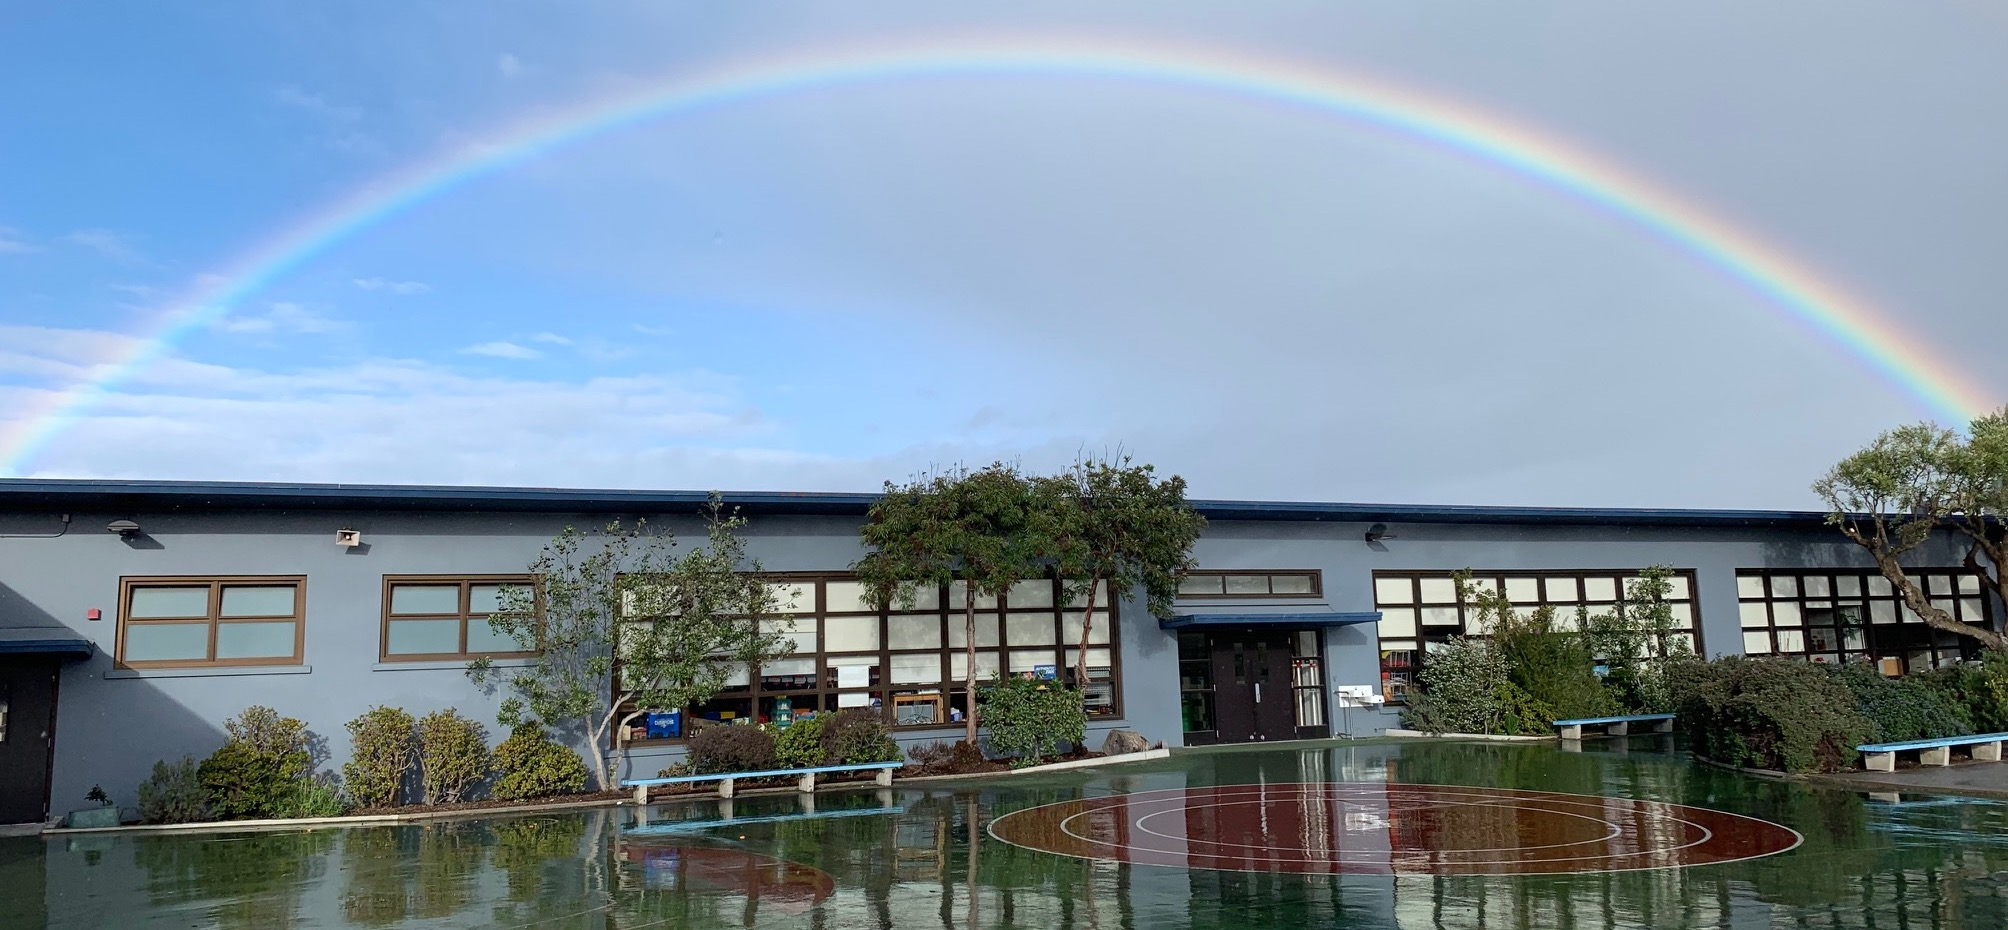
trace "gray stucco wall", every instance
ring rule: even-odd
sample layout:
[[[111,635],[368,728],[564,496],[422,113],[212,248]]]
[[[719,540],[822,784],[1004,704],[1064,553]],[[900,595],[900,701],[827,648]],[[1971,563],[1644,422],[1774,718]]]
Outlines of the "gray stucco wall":
[[[521,570],[560,527],[604,524],[604,517],[495,513],[435,514],[248,511],[229,513],[78,513],[71,533],[59,539],[0,539],[0,624],[64,624],[96,642],[99,654],[63,669],[51,809],[57,814],[84,805],[83,794],[96,783],[127,807],[155,760],[207,754],[223,742],[222,721],[256,702],[303,719],[327,741],[330,770],[348,758],[346,722],[374,704],[395,704],[417,714],[451,705],[493,727],[497,698],[477,691],[458,664],[378,663],[382,578],[386,574],[482,574]],[[1215,521],[1196,551],[1204,568],[1307,568],[1323,570],[1326,601],[1340,611],[1371,611],[1373,571],[1441,569],[1636,569],[1655,563],[1696,570],[1704,646],[1715,654],[1740,650],[1735,574],[1738,568],[1869,565],[1860,552],[1828,531],[1403,524],[1377,549],[1364,542],[1365,525],[1350,523]],[[279,669],[117,672],[112,667],[121,576],[307,575],[304,667]],[[1096,722],[1089,741],[1119,724],[1175,745],[1180,742],[1176,642],[1131,597],[1122,604],[1123,720]],[[855,518],[759,517],[747,529],[751,551],[773,571],[840,571],[860,555]],[[1378,683],[1377,632],[1370,624],[1327,630],[1327,685]],[[679,749],[640,748],[622,773],[651,773],[680,754]],[[1399,725],[1394,712],[1353,711],[1349,717],[1356,736]],[[147,535],[130,543],[100,529],[115,517],[136,519]],[[348,551],[333,544],[336,528],[361,529],[367,547]],[[904,744],[954,738],[957,729],[899,733]],[[694,519],[654,519],[691,540],[702,536]],[[1956,565],[1957,551],[1949,545],[1917,561],[1919,565]],[[0,532],[27,528],[14,516]],[[103,621],[84,619],[91,608],[102,610]]]

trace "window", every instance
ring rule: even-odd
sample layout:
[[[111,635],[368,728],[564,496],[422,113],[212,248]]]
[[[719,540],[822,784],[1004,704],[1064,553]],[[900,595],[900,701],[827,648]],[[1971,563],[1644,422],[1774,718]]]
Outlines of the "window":
[[[876,709],[894,727],[932,727],[959,724],[967,710],[963,683],[968,667],[964,592],[959,585],[920,592],[913,606],[874,611],[866,605],[864,587],[847,576],[775,576],[771,582],[791,621],[795,652],[759,668],[741,670],[714,699],[687,711],[689,717],[717,722],[768,722],[860,707]],[[1070,679],[1079,654],[1087,598],[1067,602],[1059,582],[1045,579],[1019,582],[1001,598],[979,596],[976,606],[976,672],[980,681],[1006,674]],[[1097,593],[1095,617],[1088,636],[1086,704],[1090,716],[1117,715],[1117,615],[1105,589]],[[646,739],[646,727],[637,723],[625,734],[630,741]]]
[[[1388,702],[1405,701],[1428,654],[1454,636],[1483,637],[1489,633],[1459,599],[1453,574],[1438,572],[1375,572],[1374,579],[1375,602],[1382,616],[1379,626],[1382,690]],[[1472,583],[1488,590],[1503,591],[1517,609],[1524,611],[1547,606],[1556,607],[1556,620],[1563,628],[1574,628],[1580,608],[1592,615],[1613,612],[1627,585],[1638,577],[1633,571],[1530,571],[1526,572],[1473,572]],[[1700,653],[1698,614],[1693,570],[1675,571],[1667,598],[1673,612],[1677,636]]]
[[[301,664],[305,578],[297,576],[216,578],[122,578],[116,663],[125,668],[282,665]]]
[[[1879,571],[1854,569],[1798,571],[1740,570],[1737,576],[1743,652],[1753,655],[1775,654],[1801,656],[1817,662],[1875,661],[1884,674],[1893,676],[1948,666],[1977,654],[1973,639],[1930,627],[1904,604],[1894,586]],[[1960,621],[1992,627],[1992,620],[1978,577],[1961,569],[1932,569],[1913,572],[1911,577],[1933,604]]]
[[[1315,570],[1242,571],[1195,570],[1180,576],[1178,598],[1238,598],[1317,597],[1322,595],[1321,571]]]
[[[491,618],[512,607],[512,592],[531,587],[533,580],[526,575],[494,576],[384,576],[383,615],[380,656],[386,662],[439,660],[535,655],[535,643],[520,643],[489,623]]]

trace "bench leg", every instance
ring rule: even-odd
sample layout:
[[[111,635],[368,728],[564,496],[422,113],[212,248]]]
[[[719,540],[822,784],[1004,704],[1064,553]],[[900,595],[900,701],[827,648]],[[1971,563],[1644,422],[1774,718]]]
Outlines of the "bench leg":
[[[1654,730],[1657,733],[1673,733],[1675,720],[1669,719],[1665,720],[1657,721]]]
[[[1576,741],[1581,739],[1582,731],[1581,725],[1565,725],[1560,730],[1560,738],[1564,740]]]
[[[649,786],[643,785],[635,788],[635,802],[639,805],[646,805],[648,801]]]
[[[801,792],[810,793],[814,792],[816,785],[816,775],[813,773],[806,773],[798,777],[797,789]]]
[[[893,770],[889,768],[879,770],[875,775],[875,783],[880,787],[891,787],[893,779]],[[1995,744],[1998,759],[1999,744]]]
[[[1894,752],[1871,752],[1864,754],[1863,759],[1865,768],[1870,771],[1887,772],[1894,772]]]
[[[718,793],[720,798],[725,799],[729,799],[735,797],[735,779],[731,778],[726,778],[719,781]]]
[[[1629,722],[1616,722],[1607,725],[1607,734],[1610,736],[1616,736],[1620,737],[1629,735]]]
[[[1976,761],[1989,761],[1998,762],[2002,760],[2002,752],[2003,744],[1998,742],[1976,744],[1972,746],[1972,758]]]
[[[1948,766],[1950,762],[1950,747],[1939,747],[1920,751],[1920,763],[1925,766]]]

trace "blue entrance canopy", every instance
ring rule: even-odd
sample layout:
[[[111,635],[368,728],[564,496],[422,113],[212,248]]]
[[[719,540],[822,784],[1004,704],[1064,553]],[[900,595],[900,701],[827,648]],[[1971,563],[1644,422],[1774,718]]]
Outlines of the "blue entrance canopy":
[[[1340,612],[1325,606],[1294,605],[1288,608],[1217,607],[1201,612],[1181,613],[1169,618],[1159,620],[1159,627],[1168,630],[1222,628],[1273,627],[1303,628],[1308,627],[1327,627],[1379,622],[1382,616],[1378,611],[1356,612]]]
[[[66,627],[56,626],[0,627],[0,655],[20,655],[24,654],[59,655],[68,658],[86,658],[94,654],[95,648],[92,642]]]

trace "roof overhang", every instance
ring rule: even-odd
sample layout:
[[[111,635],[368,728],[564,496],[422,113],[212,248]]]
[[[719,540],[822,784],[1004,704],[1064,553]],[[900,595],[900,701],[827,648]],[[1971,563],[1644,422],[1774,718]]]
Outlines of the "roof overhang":
[[[87,658],[94,654],[95,646],[90,640],[65,627],[55,626],[38,627],[0,627],[0,655],[54,655],[68,659]]]

